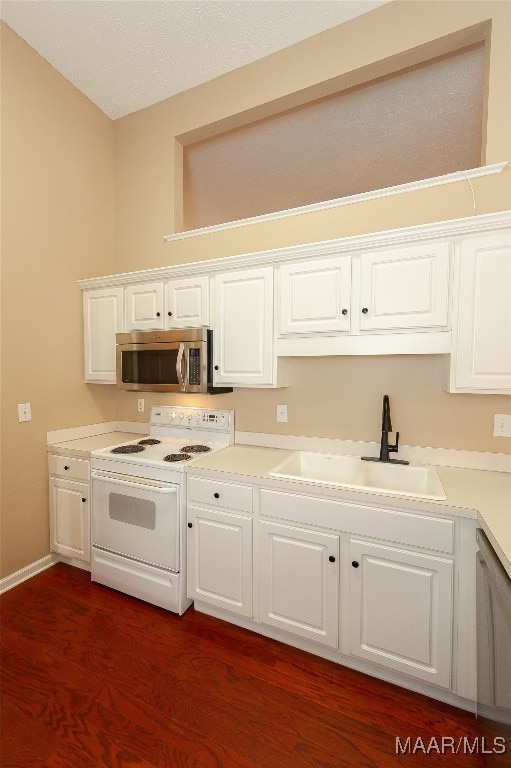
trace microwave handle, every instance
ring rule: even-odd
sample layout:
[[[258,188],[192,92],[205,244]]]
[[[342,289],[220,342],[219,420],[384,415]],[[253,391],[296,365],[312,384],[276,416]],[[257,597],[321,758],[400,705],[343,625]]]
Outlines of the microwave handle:
[[[179,384],[180,388],[180,391],[185,391],[185,384],[183,372],[183,360],[185,348],[183,342],[181,342],[179,348],[176,364],[176,371]]]

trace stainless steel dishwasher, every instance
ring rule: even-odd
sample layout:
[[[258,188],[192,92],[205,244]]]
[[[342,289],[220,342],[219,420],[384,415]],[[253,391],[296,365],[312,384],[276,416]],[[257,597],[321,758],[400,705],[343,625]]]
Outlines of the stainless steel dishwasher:
[[[482,744],[487,766],[511,766],[511,581],[484,532],[480,528],[477,532],[478,552],[477,557],[477,712],[479,731],[483,740]]]

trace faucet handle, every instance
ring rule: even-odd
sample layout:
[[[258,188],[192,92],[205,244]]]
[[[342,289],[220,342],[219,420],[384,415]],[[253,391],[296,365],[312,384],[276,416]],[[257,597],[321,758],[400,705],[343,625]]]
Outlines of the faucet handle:
[[[399,432],[400,431],[396,432],[396,440],[394,445],[389,445],[388,448],[389,452],[396,452],[397,454],[399,447]]]

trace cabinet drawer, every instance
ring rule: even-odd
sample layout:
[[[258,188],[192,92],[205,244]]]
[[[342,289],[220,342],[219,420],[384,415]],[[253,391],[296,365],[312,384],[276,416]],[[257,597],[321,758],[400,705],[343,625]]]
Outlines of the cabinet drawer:
[[[90,477],[90,463],[88,459],[76,458],[72,458],[55,454],[49,454],[49,471],[50,475],[55,475],[71,479],[75,479],[89,481]]]
[[[188,501],[211,507],[227,508],[247,512],[252,512],[252,487],[206,479],[192,477],[188,479]]]
[[[261,514],[269,517],[288,520],[304,524],[329,528],[362,536],[379,539],[446,553],[454,553],[454,521],[420,514],[369,507],[352,503],[304,496],[267,490],[261,490]]]

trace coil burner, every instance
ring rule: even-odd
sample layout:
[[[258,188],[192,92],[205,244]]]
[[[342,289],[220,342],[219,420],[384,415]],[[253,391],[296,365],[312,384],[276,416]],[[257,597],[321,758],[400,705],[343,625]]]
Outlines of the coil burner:
[[[197,444],[196,445],[192,445],[181,447],[180,451],[184,453],[203,453],[208,452],[212,449],[209,446]]]
[[[164,461],[173,463],[174,462],[179,462],[189,460],[192,458],[190,454],[184,453],[175,453],[173,454],[169,454],[163,458]]]
[[[161,440],[159,440],[155,438],[145,438],[139,441],[138,440],[138,445],[147,446],[156,445],[161,444]]]
[[[112,449],[110,453],[117,454],[130,454],[139,453],[145,450],[144,446],[137,444],[133,445],[122,445]]]

